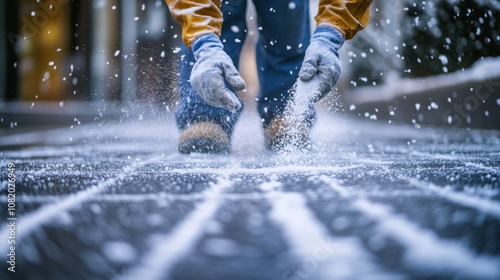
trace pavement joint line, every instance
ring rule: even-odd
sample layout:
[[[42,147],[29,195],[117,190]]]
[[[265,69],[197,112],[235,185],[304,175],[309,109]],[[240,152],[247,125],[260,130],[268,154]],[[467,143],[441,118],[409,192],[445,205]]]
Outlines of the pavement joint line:
[[[434,154],[418,151],[413,151],[408,154],[411,155],[417,156],[419,157],[429,159],[427,158],[454,161],[462,161],[465,159],[470,159],[470,155],[464,156],[466,155],[460,154],[451,155],[445,154]],[[462,163],[466,166],[470,166],[490,172],[495,173],[493,174],[498,174],[500,173],[500,169],[492,167],[487,166],[480,164],[472,162],[467,162],[465,161]],[[483,159],[485,158],[480,157],[482,158],[478,158],[478,160]],[[490,154],[488,155],[492,156],[494,155]]]
[[[495,168],[487,166],[485,166],[481,164],[470,162],[465,162],[465,165],[470,166],[472,166],[480,169],[487,170],[487,171],[495,173],[496,175],[500,174],[500,170],[499,168]]]
[[[401,177],[399,178],[403,179],[408,182],[413,186],[423,190],[431,191],[431,192],[439,195],[447,200],[457,204],[463,206],[469,207],[481,212],[488,214],[495,217],[496,219],[500,219],[500,203],[487,199],[480,198],[472,195],[466,195],[462,193],[457,192],[445,187],[441,187],[434,184],[430,182],[421,181],[414,178]]]
[[[104,194],[87,199],[86,201],[102,201],[112,202],[114,201],[119,202],[126,201],[128,202],[154,200],[166,200],[173,201],[177,200],[182,201],[194,201],[206,198],[206,194],[199,192],[201,193],[183,194],[155,193],[141,194]],[[51,202],[64,200],[72,195],[56,196],[51,195],[49,196],[35,196],[23,195],[16,197],[16,201],[23,203],[30,202],[48,203]],[[218,198],[225,200],[242,200],[246,199],[253,200],[265,199],[265,197],[262,193],[256,192],[249,193],[229,193],[221,194]],[[7,202],[7,198],[0,198],[0,202]]]
[[[196,173],[197,174],[217,174],[224,175],[229,174],[233,175],[240,174],[265,174],[295,173],[299,172],[304,173],[314,173],[333,172],[337,172],[349,170],[359,168],[364,166],[357,164],[358,165],[338,166],[315,166],[293,165],[281,166],[258,168],[233,168],[235,169],[227,168],[222,170],[219,168],[192,168],[187,170],[183,169],[169,169],[163,172],[167,173],[188,174]]]
[[[127,202],[155,200],[184,201],[194,201],[204,199],[205,195],[202,193],[182,194],[159,193],[137,194],[101,194],[101,195],[89,198],[85,201],[90,201],[94,202],[98,201],[117,202],[127,201]],[[372,190],[370,191],[358,191],[354,194],[361,196],[374,197],[403,196],[410,197],[426,195],[420,191],[412,190],[397,190],[388,194],[377,190]],[[56,196],[52,195],[41,196],[37,195],[33,196],[29,195],[16,196],[16,201],[22,203],[47,203],[64,200],[70,197],[71,195]],[[219,198],[223,200],[258,200],[267,199],[267,194],[259,192],[249,192],[247,193],[225,193],[220,195]],[[0,197],[0,203],[7,202],[8,199],[4,197]]]
[[[429,158],[433,159],[450,160],[452,161],[459,160],[463,159],[463,155],[459,156],[460,155],[439,154],[432,154],[424,152],[418,151],[412,151],[408,154],[410,155],[417,156],[423,158],[429,159]]]
[[[169,279],[171,271],[175,264],[190,253],[204,233],[202,229],[206,222],[214,217],[217,211],[222,204],[220,197],[224,190],[231,187],[235,182],[230,181],[225,177],[219,177],[217,183],[213,183],[211,187],[203,192],[206,200],[198,204],[196,208],[185,218],[181,221],[165,236],[158,240],[142,260],[142,262],[133,267],[120,276],[120,279],[136,279],[140,278],[144,279],[153,280]]]
[[[338,278],[346,279],[346,273],[354,279],[360,277],[370,277],[374,279],[400,279],[389,273],[384,273],[377,264],[372,261],[373,255],[364,249],[358,238],[354,237],[333,237],[321,221],[317,219],[314,213],[307,205],[307,199],[303,194],[296,192],[284,192],[280,190],[282,183],[278,181],[273,180],[260,184],[260,187],[265,192],[268,202],[271,206],[270,215],[271,220],[282,228],[286,239],[294,257],[302,261],[299,265],[299,272],[292,266],[282,273],[286,279],[304,279],[300,277],[327,279]],[[357,263],[356,270],[345,271],[353,261]],[[310,263],[317,264],[312,268],[304,269],[305,265]],[[337,271],[342,271],[339,275]]]
[[[351,204],[354,209],[370,218],[378,224],[377,229],[381,234],[392,238],[406,248],[403,258],[404,263],[407,267],[416,271],[424,267],[429,271],[439,272],[458,273],[467,278],[494,279],[500,279],[500,258],[486,255],[478,255],[458,241],[449,239],[442,239],[432,231],[421,227],[404,216],[399,214],[394,213],[391,207],[380,203],[373,202],[364,197],[360,197],[353,194],[346,188],[342,186],[335,180],[323,175],[319,178],[327,184],[342,197],[351,200]]]
[[[136,162],[131,165],[123,168],[122,173],[118,176],[99,183],[71,195],[64,200],[58,201],[54,204],[45,205],[31,213],[19,217],[18,221],[17,230],[16,241],[21,241],[26,236],[43,224],[53,219],[62,212],[73,208],[79,205],[93,196],[98,194],[110,186],[127,177],[134,170],[144,165],[157,161],[163,157],[157,156],[144,161]],[[2,225],[2,230],[0,233],[0,240],[7,240],[8,235],[9,233],[6,227]],[[0,255],[5,256],[8,250],[7,242],[5,242],[0,244]]]

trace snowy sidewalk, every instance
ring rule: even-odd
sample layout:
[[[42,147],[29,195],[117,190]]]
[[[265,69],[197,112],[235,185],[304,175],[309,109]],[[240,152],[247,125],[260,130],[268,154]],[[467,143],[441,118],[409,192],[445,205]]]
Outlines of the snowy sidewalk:
[[[40,133],[0,137],[2,180],[0,198],[2,218],[0,231],[1,279],[320,279],[412,279],[419,278],[500,279],[500,132],[423,129],[371,121],[347,120],[321,114],[313,135],[316,151],[306,155],[277,155],[264,151],[262,134],[256,114],[244,114],[233,139],[233,152],[230,156],[181,155],[176,152],[177,131],[172,120],[141,120],[116,123],[82,125]],[[15,164],[16,188],[16,273],[9,272],[6,255],[9,251],[7,219],[7,173],[9,163]]]

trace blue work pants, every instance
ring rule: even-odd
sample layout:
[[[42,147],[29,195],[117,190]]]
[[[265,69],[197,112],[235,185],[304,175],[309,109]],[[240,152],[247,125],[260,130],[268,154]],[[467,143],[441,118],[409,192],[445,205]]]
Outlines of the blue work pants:
[[[280,116],[290,98],[290,89],[296,81],[310,38],[308,0],[253,0],[257,14],[257,23],[259,31],[259,38],[256,48],[256,59],[260,88],[258,99],[258,111],[265,128],[272,119]],[[191,50],[182,43],[179,88],[179,103],[175,115],[178,128],[182,130],[191,124],[203,121],[218,123],[230,136],[242,110],[232,112],[206,104],[190,85],[189,79],[195,60]],[[228,0],[222,2],[223,22],[221,39],[225,51],[230,57],[237,68],[239,67],[239,58],[247,33],[246,16],[247,0]],[[313,109],[307,119],[312,123],[315,117]]]

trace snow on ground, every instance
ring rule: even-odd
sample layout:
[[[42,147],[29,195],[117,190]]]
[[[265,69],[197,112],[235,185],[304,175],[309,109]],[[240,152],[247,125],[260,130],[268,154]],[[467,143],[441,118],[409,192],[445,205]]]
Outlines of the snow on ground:
[[[496,57],[490,57],[478,61],[470,68],[462,71],[422,78],[408,79],[402,79],[392,80],[382,86],[376,87],[362,87],[352,91],[350,95],[355,96],[357,103],[367,103],[379,101],[388,101],[399,96],[408,96],[418,94],[426,91],[439,93],[442,88],[451,88],[472,83],[476,83],[484,81],[493,81],[500,77],[500,59]],[[493,83],[494,86],[498,84]]]
[[[308,153],[276,154],[265,151],[258,116],[245,112],[235,131],[232,155],[181,155],[176,152],[177,131],[171,119],[130,121],[84,125],[37,133],[0,137],[2,180],[0,199],[2,214],[7,212],[7,163],[15,163],[17,224],[16,241],[16,274],[8,273],[6,259],[2,257],[0,279],[135,279],[139,276],[148,279],[396,279],[431,278],[500,279],[500,168],[500,132],[493,131],[422,128],[334,117],[321,113],[313,132],[314,150]],[[7,222],[3,219],[0,229],[0,240],[8,240]],[[7,242],[0,242],[0,254],[5,257],[9,250]]]

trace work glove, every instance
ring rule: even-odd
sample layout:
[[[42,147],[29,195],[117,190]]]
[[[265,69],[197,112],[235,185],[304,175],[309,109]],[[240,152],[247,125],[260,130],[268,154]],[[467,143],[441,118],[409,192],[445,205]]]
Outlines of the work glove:
[[[240,109],[242,105],[234,93],[225,86],[225,81],[236,91],[245,89],[245,84],[238,72],[229,56],[223,51],[223,45],[220,40],[215,34],[210,33],[201,36],[192,43],[192,48],[196,62],[193,67],[190,78],[190,83],[193,88],[202,98],[207,104],[233,111]]]
[[[343,35],[334,27],[325,25],[321,25],[316,28],[310,42],[310,44],[306,51],[304,60],[299,73],[299,78],[302,82],[315,84],[315,91],[311,101],[317,102],[332,90],[339,78],[341,71],[341,65],[338,52],[344,41]]]

